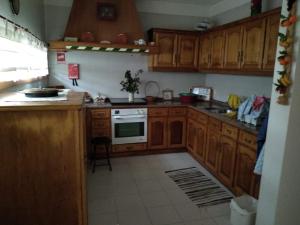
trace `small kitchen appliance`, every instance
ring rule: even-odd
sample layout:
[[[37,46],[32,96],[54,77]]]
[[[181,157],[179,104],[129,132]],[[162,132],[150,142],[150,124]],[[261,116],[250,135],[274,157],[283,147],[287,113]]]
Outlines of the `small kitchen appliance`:
[[[194,86],[196,87],[192,87],[190,92],[193,94],[197,96],[197,100],[207,101],[211,101],[212,99],[212,97],[213,91],[211,87],[199,86]]]
[[[147,142],[147,108],[131,108],[129,109],[112,109],[111,112],[112,135],[112,144],[119,144],[140,143]]]

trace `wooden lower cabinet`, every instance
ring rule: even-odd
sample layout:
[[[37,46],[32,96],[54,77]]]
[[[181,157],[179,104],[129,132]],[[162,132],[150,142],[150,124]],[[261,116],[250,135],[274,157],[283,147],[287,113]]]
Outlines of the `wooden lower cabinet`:
[[[235,173],[234,188],[237,195],[240,195],[244,193],[249,193],[247,194],[253,195],[256,191],[257,193],[257,187],[255,187],[256,178],[254,174],[253,175],[253,170],[255,165],[256,157],[256,152],[252,149],[244,145],[240,144],[239,143],[237,150],[237,158],[236,162]]]
[[[235,169],[235,165],[236,153],[237,144],[236,140],[230,138],[222,135],[221,140],[221,144],[219,157],[218,170],[218,175],[221,180],[226,186],[231,187],[232,187],[233,183]]]
[[[193,153],[195,153],[194,150],[195,152],[196,140],[196,134],[197,124],[194,120],[188,119],[187,128],[187,142],[186,146],[189,151]]]
[[[168,118],[168,148],[183,148],[185,147],[186,139],[186,118],[184,117],[172,117]]]
[[[148,149],[163,149],[167,148],[168,145],[167,140],[168,142],[167,138],[168,122],[167,117],[150,117],[148,120]]]
[[[220,137],[221,137],[220,133],[213,130],[208,129],[207,140],[206,153],[205,160],[205,164],[210,171],[216,174],[217,173],[218,165],[218,157],[221,145],[220,144]]]
[[[206,161],[205,160],[205,156],[206,138],[207,132],[206,125],[200,124],[202,123],[197,123],[196,126],[196,140],[195,149],[194,151],[196,155],[197,159],[198,159],[202,162]]]

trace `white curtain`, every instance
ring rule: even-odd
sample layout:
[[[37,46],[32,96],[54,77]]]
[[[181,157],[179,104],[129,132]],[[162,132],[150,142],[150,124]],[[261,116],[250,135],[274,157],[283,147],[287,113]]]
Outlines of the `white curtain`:
[[[12,81],[27,80],[48,75],[47,49],[44,43],[36,38],[31,34],[23,29],[17,27],[13,24],[4,19],[0,19],[0,82]]]

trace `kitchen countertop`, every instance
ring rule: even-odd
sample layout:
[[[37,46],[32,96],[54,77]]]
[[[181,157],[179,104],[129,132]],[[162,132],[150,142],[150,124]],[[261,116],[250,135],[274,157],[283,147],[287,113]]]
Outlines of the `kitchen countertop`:
[[[13,93],[2,93],[0,96],[0,111],[11,111],[32,110],[54,110],[79,109],[83,107],[84,107],[84,98],[85,94],[82,92],[74,92],[70,91],[67,95],[67,100],[63,101],[32,101],[34,102],[26,101],[18,101],[8,102],[4,101],[4,99],[11,96],[15,94],[15,92]]]
[[[145,107],[149,108],[154,107],[187,107],[191,108],[200,112],[229,124],[247,132],[257,135],[259,128],[242,122],[240,122],[235,119],[230,118],[223,114],[211,112],[210,111],[205,109],[206,107],[227,108],[228,106],[224,103],[216,101],[206,102],[199,102],[191,104],[183,104],[179,101],[162,101],[158,102],[155,102],[149,103],[146,105],[122,105],[114,106],[109,103],[99,104],[101,103],[86,103],[85,106],[87,108],[110,108],[114,109],[119,108],[145,108]]]

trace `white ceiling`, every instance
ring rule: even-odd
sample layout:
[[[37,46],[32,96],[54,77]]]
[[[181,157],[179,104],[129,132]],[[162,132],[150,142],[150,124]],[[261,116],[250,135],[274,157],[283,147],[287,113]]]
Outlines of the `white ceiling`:
[[[217,3],[224,1],[222,0],[153,0],[156,1],[166,2],[173,3],[189,4],[198,5],[211,6],[216,4]],[[136,0],[137,2],[140,1],[146,1],[144,0]]]
[[[135,0],[137,8],[139,12],[159,14],[163,14],[183,16],[206,17],[211,17],[217,15],[226,11],[240,6],[244,4],[250,3],[250,0]],[[45,5],[54,5],[58,6],[71,7],[73,0],[43,0]]]

